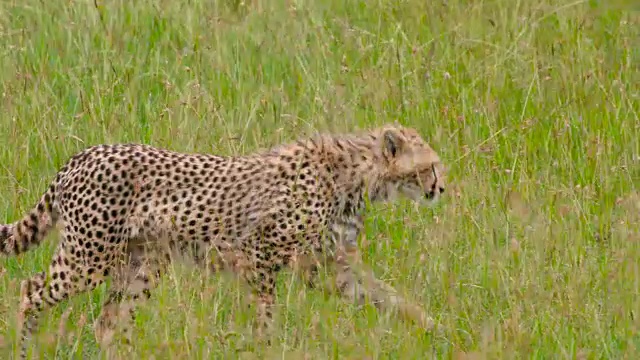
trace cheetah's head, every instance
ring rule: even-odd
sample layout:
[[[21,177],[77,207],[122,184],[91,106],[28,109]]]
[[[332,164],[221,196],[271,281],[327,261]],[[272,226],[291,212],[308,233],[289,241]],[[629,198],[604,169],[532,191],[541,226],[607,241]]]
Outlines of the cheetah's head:
[[[384,168],[383,172],[382,185],[386,200],[393,200],[398,193],[403,195],[417,202],[435,203],[445,190],[445,169],[438,155],[424,140],[415,129],[394,125],[382,128],[379,138],[381,156]]]

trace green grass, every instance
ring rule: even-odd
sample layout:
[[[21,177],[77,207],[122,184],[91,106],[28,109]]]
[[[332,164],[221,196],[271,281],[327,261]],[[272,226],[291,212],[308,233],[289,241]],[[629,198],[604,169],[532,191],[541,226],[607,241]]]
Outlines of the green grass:
[[[444,1],[175,1],[78,1],[0,2],[0,223],[18,220],[37,200],[64,161],[80,149],[96,143],[143,142],[176,150],[233,154],[250,152],[317,131],[347,131],[397,121],[418,128],[450,167],[448,195],[438,208],[417,210],[405,203],[375,207],[367,219],[367,242],[362,245],[363,256],[379,277],[418,300],[438,322],[438,330],[430,333],[366,306],[363,310],[304,286],[284,272],[278,296],[278,341],[270,348],[254,348],[250,331],[254,308],[249,308],[245,289],[228,277],[203,279],[196,270],[177,266],[141,310],[135,330],[138,340],[133,348],[118,347],[120,358],[231,358],[246,357],[295,359],[362,358],[632,358],[640,349],[640,267],[640,16],[637,5],[622,2],[530,0]],[[105,295],[104,286],[61,305],[44,315],[36,344],[43,358],[101,358],[91,327]],[[12,358],[17,338],[15,329],[20,281],[46,268],[57,240],[53,234],[39,249],[19,257],[0,260],[0,330],[4,337],[1,358]],[[63,312],[72,307],[63,338],[57,335]]]

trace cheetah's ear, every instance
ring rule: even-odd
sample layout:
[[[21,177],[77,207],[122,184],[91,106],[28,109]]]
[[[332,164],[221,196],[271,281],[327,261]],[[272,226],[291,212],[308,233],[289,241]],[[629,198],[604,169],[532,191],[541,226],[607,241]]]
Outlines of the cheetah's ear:
[[[395,158],[402,150],[404,144],[404,140],[401,134],[399,134],[396,130],[392,129],[384,130],[383,137],[383,153],[386,157],[391,158]]]

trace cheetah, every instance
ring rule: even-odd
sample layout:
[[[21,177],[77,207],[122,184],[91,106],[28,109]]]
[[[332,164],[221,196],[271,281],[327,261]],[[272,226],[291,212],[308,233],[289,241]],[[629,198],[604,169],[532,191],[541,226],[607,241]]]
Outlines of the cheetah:
[[[259,329],[267,328],[272,318],[276,275],[282,267],[299,265],[309,286],[318,286],[318,270],[324,266],[337,271],[332,289],[345,298],[362,302],[365,296],[401,306],[408,303],[368,272],[358,273],[356,243],[362,231],[366,203],[394,201],[400,194],[422,205],[438,201],[445,189],[445,168],[438,155],[423,139],[415,129],[394,123],[363,131],[338,134],[320,134],[242,156],[223,156],[181,153],[141,144],[105,144],[89,147],[71,157],[59,171],[35,207],[23,219],[8,225],[0,225],[0,253],[16,256],[37,246],[54,226],[58,229],[60,240],[47,271],[40,272],[21,283],[19,318],[21,357],[26,358],[27,342],[37,328],[38,318],[43,311],[74,295],[93,289],[111,278],[106,301],[94,326],[95,336],[100,344],[109,344],[118,324],[131,324],[139,301],[146,300],[171,261],[180,256],[193,260],[197,265],[215,271],[227,269],[238,272],[253,291],[257,305]],[[366,291],[366,282],[386,296]]]

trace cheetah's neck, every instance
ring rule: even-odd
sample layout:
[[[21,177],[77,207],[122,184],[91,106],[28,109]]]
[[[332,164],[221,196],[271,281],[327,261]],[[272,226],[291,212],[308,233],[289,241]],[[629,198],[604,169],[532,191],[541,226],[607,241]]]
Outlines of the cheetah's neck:
[[[382,164],[386,164],[386,159],[382,158],[379,146],[380,142],[377,133],[373,131],[361,134],[352,134],[340,136],[325,137],[321,139],[319,146],[326,161],[330,164],[332,169],[333,179],[341,198],[347,199],[347,208],[352,207],[359,209],[364,206],[365,197],[374,202],[387,200],[388,190],[384,180],[385,168]]]

